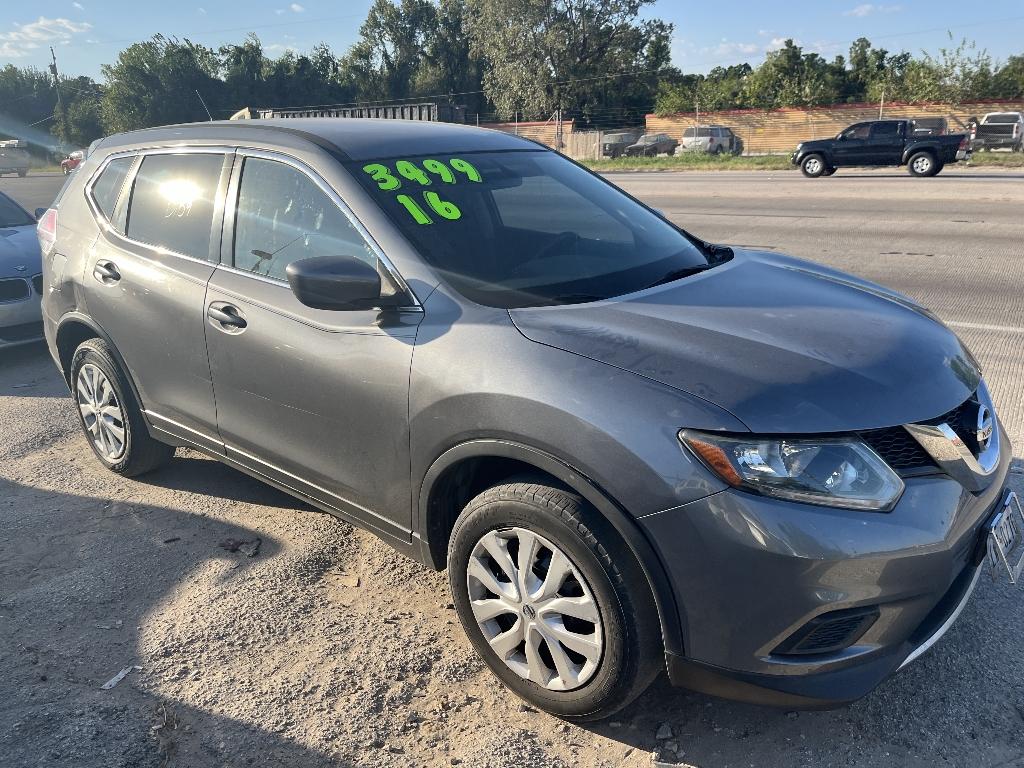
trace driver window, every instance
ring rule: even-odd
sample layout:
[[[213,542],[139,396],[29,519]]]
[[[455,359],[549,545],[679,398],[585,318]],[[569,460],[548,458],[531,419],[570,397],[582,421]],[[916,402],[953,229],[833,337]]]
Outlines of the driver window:
[[[317,256],[353,256],[375,266],[378,258],[348,218],[312,179],[298,170],[284,163],[258,158],[245,158],[240,182],[234,233],[233,264],[238,269],[281,280],[286,279],[286,267],[294,261]]]
[[[851,139],[867,139],[870,132],[870,124],[861,124],[850,127],[843,132],[843,137],[848,140]]]

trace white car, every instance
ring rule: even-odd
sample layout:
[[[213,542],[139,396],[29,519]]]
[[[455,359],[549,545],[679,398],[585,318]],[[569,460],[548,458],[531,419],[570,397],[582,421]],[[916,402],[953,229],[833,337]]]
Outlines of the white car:
[[[43,331],[41,309],[41,296],[43,288],[40,248],[36,232],[37,219],[0,191],[0,349],[7,347],[43,340]]]
[[[680,146],[680,151],[695,151],[713,154],[720,154],[727,153],[735,155],[743,154],[743,142],[731,129],[725,126],[711,125],[702,125],[685,128]]]

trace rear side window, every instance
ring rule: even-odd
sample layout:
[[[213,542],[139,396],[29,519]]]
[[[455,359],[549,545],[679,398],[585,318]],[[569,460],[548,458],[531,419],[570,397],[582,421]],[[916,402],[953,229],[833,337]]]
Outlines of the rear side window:
[[[698,129],[698,137],[703,138],[707,138],[711,136],[711,129],[706,127]]]
[[[225,157],[220,154],[192,154],[161,154],[144,157],[135,180],[128,214],[127,235],[132,239],[191,257],[206,260],[211,259],[211,234],[216,197]]]
[[[92,190],[93,199],[106,219],[110,221],[125,179],[135,157],[121,157],[113,160],[107,165],[93,185]]]
[[[281,280],[286,278],[286,267],[294,261],[317,256],[353,256],[375,266],[377,257],[346,215],[324,191],[308,176],[287,164],[258,158],[246,158],[240,182],[234,237],[234,266],[238,269]]]
[[[685,138],[692,138],[696,137],[696,128],[690,127],[685,130],[683,136]]]
[[[895,122],[881,122],[873,125],[871,133],[872,137],[877,138],[891,138],[897,136],[899,131],[899,123]]]

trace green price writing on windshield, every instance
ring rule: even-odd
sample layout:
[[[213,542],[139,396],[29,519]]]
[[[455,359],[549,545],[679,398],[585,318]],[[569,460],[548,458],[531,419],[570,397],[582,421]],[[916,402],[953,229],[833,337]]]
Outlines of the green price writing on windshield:
[[[403,185],[402,179],[421,186],[430,186],[434,183],[428,173],[436,177],[444,184],[456,184],[457,178],[453,170],[463,175],[469,182],[482,183],[482,176],[472,164],[462,158],[451,158],[447,164],[440,160],[429,158],[422,161],[422,167],[413,161],[404,159],[394,161],[394,172],[387,164],[373,163],[363,166],[363,171],[369,175],[381,191],[393,191],[401,189]],[[441,219],[452,221],[460,219],[462,215],[458,206],[441,198],[436,191],[423,191],[423,198],[428,208]],[[426,225],[435,222],[420,203],[409,194],[398,194],[395,199],[409,214],[417,224]]]

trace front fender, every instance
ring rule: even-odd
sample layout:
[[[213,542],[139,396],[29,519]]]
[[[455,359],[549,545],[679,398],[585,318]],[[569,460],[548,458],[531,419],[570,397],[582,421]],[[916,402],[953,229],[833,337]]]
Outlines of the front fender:
[[[672,654],[682,654],[686,623],[684,608],[678,602],[671,587],[664,564],[640,528],[616,502],[591,480],[567,463],[545,452],[514,441],[478,439],[461,443],[446,452],[432,464],[421,486],[414,524],[414,531],[426,530],[432,488],[448,469],[467,459],[488,457],[514,459],[534,467],[554,477],[586,499],[617,532],[638,562],[650,587],[657,609],[665,651]],[[421,560],[440,570],[447,565],[439,551],[432,551],[426,538],[420,536]]]

